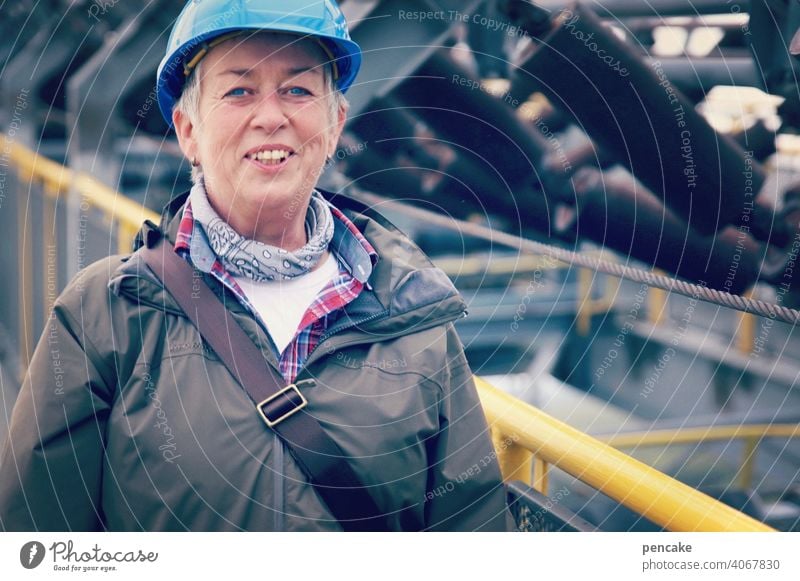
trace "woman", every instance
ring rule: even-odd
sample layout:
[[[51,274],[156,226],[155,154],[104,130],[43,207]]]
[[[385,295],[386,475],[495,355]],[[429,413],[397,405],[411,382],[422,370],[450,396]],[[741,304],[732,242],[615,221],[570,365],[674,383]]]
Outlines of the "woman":
[[[389,530],[499,530],[506,527],[504,493],[484,418],[453,321],[464,315],[465,305],[445,275],[378,214],[340,195],[332,205],[314,186],[342,131],[348,109],[343,96],[356,74],[361,57],[334,2],[208,1],[188,3],[176,22],[159,75],[159,104],[193,167],[194,187],[166,207],[160,228],[146,223],[139,237],[142,247],[131,255],[110,257],[87,268],[61,295],[34,356],[12,418],[11,436],[0,460],[0,521],[6,530],[339,530],[343,528],[285,442],[261,420],[248,393],[200,334],[154,270],[145,266],[145,248],[163,237],[192,268],[191,285],[210,287],[277,375],[300,390],[308,404],[295,415],[313,418],[341,451]],[[53,359],[70,372],[54,374]]]

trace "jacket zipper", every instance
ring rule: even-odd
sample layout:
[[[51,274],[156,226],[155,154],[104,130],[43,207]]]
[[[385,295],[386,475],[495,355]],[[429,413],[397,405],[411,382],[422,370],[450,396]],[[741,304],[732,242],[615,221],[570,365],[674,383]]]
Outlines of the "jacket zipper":
[[[381,318],[389,314],[389,309],[368,316],[356,321],[352,321],[348,324],[332,332],[326,332],[320,339],[314,350],[315,350],[326,340],[331,337],[355,326]]]

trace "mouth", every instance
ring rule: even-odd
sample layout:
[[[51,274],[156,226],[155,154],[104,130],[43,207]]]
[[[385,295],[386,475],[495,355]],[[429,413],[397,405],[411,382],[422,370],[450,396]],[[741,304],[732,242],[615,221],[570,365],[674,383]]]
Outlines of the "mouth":
[[[264,166],[279,166],[283,164],[289,159],[297,153],[294,150],[286,146],[278,145],[275,146],[269,145],[254,149],[245,154],[245,158]]]

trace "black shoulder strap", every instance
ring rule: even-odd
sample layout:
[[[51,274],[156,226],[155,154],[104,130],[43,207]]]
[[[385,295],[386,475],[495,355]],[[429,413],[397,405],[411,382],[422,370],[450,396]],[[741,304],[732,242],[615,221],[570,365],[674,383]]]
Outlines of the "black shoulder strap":
[[[308,403],[301,389],[308,380],[286,385],[284,380],[265,360],[259,348],[243,330],[218,298],[205,283],[197,284],[201,279],[187,262],[176,254],[173,246],[160,236],[155,244],[141,250],[145,261],[154,273],[158,276],[203,337],[256,404],[256,409],[264,421],[284,442],[318,493],[346,531],[388,531],[386,520],[353,470],[341,448],[328,436],[314,417],[303,410]]]

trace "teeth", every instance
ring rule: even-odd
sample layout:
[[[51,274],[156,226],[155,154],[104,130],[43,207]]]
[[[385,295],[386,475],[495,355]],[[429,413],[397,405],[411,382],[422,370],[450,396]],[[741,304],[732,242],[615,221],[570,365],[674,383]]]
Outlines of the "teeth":
[[[257,160],[262,163],[272,164],[276,164],[281,162],[290,156],[290,152],[286,150],[263,150],[250,155],[251,158]]]

